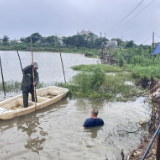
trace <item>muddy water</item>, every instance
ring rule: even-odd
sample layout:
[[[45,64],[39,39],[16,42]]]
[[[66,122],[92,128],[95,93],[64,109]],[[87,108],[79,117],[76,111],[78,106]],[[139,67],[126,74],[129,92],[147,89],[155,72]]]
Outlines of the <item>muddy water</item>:
[[[59,53],[45,52],[34,52],[34,58],[33,56],[34,61],[38,62],[39,67],[38,72],[39,72],[40,82],[48,83],[63,82],[64,82],[64,79],[63,74],[61,61]],[[5,81],[16,80],[20,82],[22,79],[22,74],[20,66],[20,63],[16,52],[14,51],[0,51],[0,55],[1,55],[3,69],[4,79]],[[83,54],[63,53],[62,52],[62,57],[64,66],[65,74],[66,81],[70,81],[73,75],[74,75],[78,72],[71,69],[72,66],[83,64],[97,64],[98,59],[92,58],[86,58]],[[21,58],[23,68],[31,63],[31,53],[29,52],[19,51],[19,54]],[[0,77],[0,81],[1,83],[1,79]]]
[[[141,134],[146,131],[140,131],[135,134],[122,134],[126,131],[137,131],[139,126],[137,122],[141,119],[148,117],[148,104],[143,104],[144,98],[139,98],[134,102],[121,103],[111,102],[110,103],[104,100],[76,99],[65,98],[59,102],[39,111],[36,113],[29,114],[25,116],[19,117],[6,121],[0,121],[0,160],[21,160],[19,159],[31,160],[77,160],[85,159],[92,160],[104,160],[107,158],[110,160],[115,160],[120,159],[120,150],[123,149],[126,154],[140,143]],[[35,52],[34,57],[39,65],[39,69],[40,81],[46,83],[53,83],[63,81],[63,76],[60,59],[58,53],[41,53]],[[4,52],[0,51],[3,66],[4,78],[6,81],[13,80],[21,81],[21,72],[18,58],[15,51]],[[87,58],[79,54],[68,54],[62,54],[65,68],[67,81],[69,81],[73,75],[77,73],[69,67],[80,64],[93,64],[98,63],[96,59]],[[93,108],[99,108],[99,117],[103,119],[105,123],[105,125],[101,127],[83,130],[82,126],[86,118],[90,118],[90,110]],[[19,52],[21,57],[23,66],[30,64],[30,52]],[[7,93],[6,99],[19,93]],[[3,101],[3,96],[1,93],[0,98]]]
[[[143,103],[144,98],[138,98],[135,102],[119,103],[108,103],[103,100],[75,99],[66,98],[59,102],[35,113],[5,121],[0,121],[0,160],[16,160],[20,159],[35,160],[49,160],[53,159],[58,160],[65,160],[63,159],[76,160],[86,159],[93,160],[105,160],[106,156],[110,160],[117,160],[120,156],[120,150],[123,149],[125,153],[129,152],[129,149],[132,149],[140,143],[141,131],[136,134],[130,134],[123,136],[119,136],[117,132],[119,130],[135,131],[137,129],[135,124],[139,120],[147,116],[146,113],[147,113],[148,105]],[[86,118],[90,117],[90,110],[93,108],[99,108],[99,117],[103,118],[105,125],[101,127],[83,130],[82,126]],[[132,123],[128,125],[127,120]]]

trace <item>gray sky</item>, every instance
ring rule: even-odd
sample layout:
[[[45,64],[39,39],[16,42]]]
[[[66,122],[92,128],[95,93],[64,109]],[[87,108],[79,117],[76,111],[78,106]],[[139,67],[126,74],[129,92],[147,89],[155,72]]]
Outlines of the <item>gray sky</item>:
[[[155,32],[155,41],[160,43],[160,0],[94,0],[0,0],[0,38],[6,35],[11,39],[17,39],[31,35],[33,33],[37,32],[44,36],[51,36],[49,35],[59,34],[63,36],[71,36],[82,30],[82,29],[91,31],[99,36],[101,31],[103,36],[106,31],[106,38],[110,39],[113,38],[122,38],[124,41],[129,40],[134,40],[136,44],[140,44],[152,37],[152,32]],[[138,4],[140,4],[135,10],[132,14],[131,14],[124,20],[122,24],[116,25],[123,20]],[[152,40],[151,39],[143,44],[151,44]],[[111,30],[115,25],[120,29]],[[132,20],[129,19],[135,16]],[[145,9],[143,8],[148,7]],[[125,22],[130,21],[127,23]]]

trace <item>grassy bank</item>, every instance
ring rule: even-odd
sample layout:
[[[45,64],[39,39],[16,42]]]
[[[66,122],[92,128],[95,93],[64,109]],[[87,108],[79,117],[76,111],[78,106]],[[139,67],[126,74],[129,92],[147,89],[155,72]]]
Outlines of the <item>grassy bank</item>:
[[[99,52],[99,49],[93,49],[82,47],[76,48],[78,47],[61,47],[61,52],[68,53],[80,53],[84,54],[87,53],[91,53],[93,54],[92,57],[96,57],[95,54],[96,56]],[[5,51],[9,50],[13,50],[17,51],[15,50],[24,51],[30,51],[30,45],[24,45],[20,44],[22,45],[16,44],[18,45],[8,46],[0,46],[0,50],[5,50]],[[57,47],[45,46],[41,47],[43,46],[37,46],[33,45],[34,51],[47,52],[59,52],[59,48]]]
[[[79,71],[92,72],[93,71],[98,67],[105,72],[121,72],[124,70],[120,68],[121,67],[108,65],[103,64],[99,64],[99,65],[94,64],[92,65],[83,65],[73,66],[72,69]]]
[[[99,98],[105,98],[108,100],[125,101],[134,97],[134,96],[138,96],[142,94],[144,90],[148,90],[148,83],[151,79],[151,76],[154,80],[158,80],[160,77],[159,72],[160,74],[160,70],[158,65],[156,66],[149,66],[143,67],[139,65],[128,65],[126,64],[121,68],[117,66],[106,65],[100,64],[96,64],[98,65],[82,65],[71,67],[75,70],[80,71],[82,71],[73,77],[72,85],[70,84],[60,84],[61,86],[66,87],[70,89],[70,93],[68,93],[72,96],[82,97]],[[93,79],[96,79],[95,83],[98,83],[98,87],[96,89],[92,84],[91,86]],[[104,80],[100,82],[98,81],[103,77]],[[106,74],[111,72],[116,74]],[[129,82],[128,84],[126,83]]]
[[[7,92],[16,92],[20,91],[21,87],[21,83],[17,81],[11,81],[13,80],[4,82],[5,90]],[[42,87],[45,87],[45,84],[40,82],[39,82],[36,88],[38,89]],[[0,91],[3,92],[3,85],[0,81]]]
[[[72,84],[59,84],[60,86],[69,88],[69,95],[72,96],[80,97],[99,98],[104,98],[110,101],[114,100],[119,101],[126,101],[133,98],[133,97],[138,95],[142,93],[142,91],[141,87],[138,88],[137,86],[133,85],[134,81],[133,76],[132,78],[132,73],[128,72],[121,72],[124,71],[120,68],[115,66],[101,65],[79,65],[81,66],[77,66],[73,67],[74,69],[84,71],[79,73],[73,77]],[[107,70],[109,72],[117,72],[116,74],[112,75],[113,74],[109,75],[106,74]],[[128,80],[130,82],[127,84]]]

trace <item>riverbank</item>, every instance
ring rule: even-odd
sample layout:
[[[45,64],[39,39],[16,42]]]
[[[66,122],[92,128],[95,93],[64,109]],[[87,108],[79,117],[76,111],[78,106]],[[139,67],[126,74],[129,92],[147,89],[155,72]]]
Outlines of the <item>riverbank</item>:
[[[61,47],[60,50],[61,48],[61,52],[66,53],[75,53],[84,54],[88,53],[97,54],[99,53],[99,49],[94,49],[82,47],[76,48],[78,47]],[[31,49],[30,44],[28,45],[23,45],[7,46],[0,46],[0,51],[18,51],[16,50],[21,51],[31,51]],[[51,47],[47,46],[43,47],[40,46],[38,47],[34,45],[33,46],[33,51],[35,52],[39,51],[37,52],[59,52],[59,47]]]
[[[143,142],[142,140],[138,147],[131,151],[128,157],[128,160],[138,160],[142,159],[143,156],[146,151],[146,150],[150,143],[154,134],[153,130],[152,132],[151,132],[149,137],[144,138]],[[149,151],[146,156],[145,160],[156,160],[157,148],[157,137],[156,137],[152,144],[152,145],[149,150]],[[158,118],[157,120],[156,126],[155,128],[159,127],[158,126]]]
[[[150,99],[151,97],[151,101],[150,101],[152,109],[152,112],[150,121],[146,123],[149,133],[149,135],[148,137],[144,137],[144,140],[142,141],[141,142],[137,148],[131,151],[128,157],[128,160],[140,160],[143,156],[151,141],[159,125],[159,114],[158,116],[159,106],[158,102],[159,100],[159,87],[154,89],[155,88],[153,86],[154,92],[151,92]],[[156,135],[156,137],[153,142],[146,156],[145,160],[156,160],[154,159],[159,158],[159,155],[160,153],[158,153],[157,148],[158,137]],[[158,158],[157,156],[158,155]]]

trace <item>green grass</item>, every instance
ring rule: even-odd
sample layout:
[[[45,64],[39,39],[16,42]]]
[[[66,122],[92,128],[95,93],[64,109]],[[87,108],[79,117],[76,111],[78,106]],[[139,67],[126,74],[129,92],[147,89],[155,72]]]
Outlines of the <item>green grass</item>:
[[[4,82],[5,90],[7,92],[17,92],[21,90],[21,83],[17,81],[11,81],[13,80]],[[44,85],[46,84],[42,83],[39,82],[36,88],[37,89],[44,87],[46,86]],[[0,91],[3,91],[3,85],[4,84],[0,83]]]
[[[112,100],[121,101],[126,101],[133,98],[133,97],[138,95],[141,94],[140,88],[139,88],[134,85],[127,85],[126,86],[125,81],[131,81],[131,79],[134,83],[133,77],[132,79],[132,74],[128,72],[122,73],[124,72],[118,72],[115,76],[111,75],[101,74],[99,76],[98,73],[99,71],[95,73],[95,69],[93,72],[82,72],[73,77],[73,84],[57,84],[59,85],[67,88],[70,90],[68,94],[69,96],[80,97],[99,98],[103,98],[108,100],[109,101],[114,101]],[[97,81],[98,86],[99,87],[95,87],[91,85],[93,81],[93,78],[94,76],[98,78],[96,80],[95,78],[94,85]],[[103,79],[102,79],[100,84],[98,81],[99,81],[99,77],[103,77]],[[104,71],[102,69],[102,74]],[[99,68],[98,66],[99,70],[101,70],[100,68]]]
[[[149,82],[150,81],[152,76],[155,80],[160,80],[160,65],[155,65],[145,66],[144,68],[144,66],[129,64],[131,65],[126,65],[123,67],[121,68],[125,71],[130,71],[132,74],[132,78],[138,80],[142,80],[147,78]]]
[[[101,64],[93,64],[91,65],[83,65],[73,66],[72,69],[80,71],[91,72],[94,70],[95,70],[95,68],[99,67],[101,69],[105,72],[122,72],[123,71],[120,67],[116,66]]]

